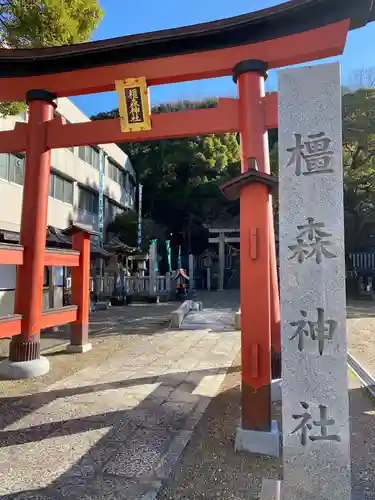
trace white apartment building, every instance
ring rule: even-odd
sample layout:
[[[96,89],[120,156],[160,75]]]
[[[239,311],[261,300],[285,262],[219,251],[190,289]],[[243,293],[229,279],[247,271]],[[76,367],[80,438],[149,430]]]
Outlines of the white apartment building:
[[[48,218],[47,225],[59,229],[66,229],[73,221],[90,226],[94,230],[99,232],[99,207],[102,206],[103,235],[108,224],[117,214],[127,210],[135,210],[136,176],[130,160],[116,144],[94,145],[52,150],[50,184],[48,204]],[[0,154],[0,240],[15,241],[20,230],[25,161],[25,154]],[[16,266],[0,265],[0,316],[13,313]],[[67,122],[74,123],[90,121],[88,117],[83,113],[67,98],[59,98],[57,102],[56,114],[61,115]],[[25,121],[25,116],[0,118],[0,130],[9,130],[14,128],[16,122]],[[102,178],[100,174],[100,158],[102,154],[103,161]],[[98,201],[102,195],[102,204]]]
[[[100,187],[99,154],[101,149],[104,153],[104,163],[102,189],[103,195],[103,223],[104,227],[121,211],[135,209],[135,194],[136,178],[134,170],[128,157],[115,143],[106,145],[96,145],[52,150],[51,165],[50,187],[48,205],[48,225],[61,229],[68,227],[72,221],[88,225],[98,232],[99,228],[99,203]],[[24,174],[24,155],[6,154],[0,154],[0,231],[19,232],[20,227]],[[88,117],[82,113],[68,98],[59,98],[57,102],[57,114],[63,116],[67,122],[74,123],[90,121]],[[0,119],[0,130],[6,130],[13,129],[16,121],[24,121],[24,117],[7,117]]]

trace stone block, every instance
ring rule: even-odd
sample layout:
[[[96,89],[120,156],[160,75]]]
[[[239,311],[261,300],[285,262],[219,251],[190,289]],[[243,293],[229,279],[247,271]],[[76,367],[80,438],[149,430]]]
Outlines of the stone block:
[[[280,379],[275,379],[271,381],[271,398],[272,402],[280,402],[282,399],[282,380]]]
[[[0,379],[10,380],[14,380],[31,378],[40,376],[44,375],[49,372],[50,366],[49,360],[42,356],[39,358],[31,361],[13,362],[8,359],[6,359],[0,362]]]
[[[77,345],[71,344],[67,345],[66,350],[67,353],[84,353],[89,351],[92,350],[92,344],[90,343],[85,343],[87,344]]]
[[[284,477],[283,482],[283,494],[286,499],[315,500],[335,499],[346,500],[351,499],[350,446],[347,369],[346,312],[342,143],[342,128],[340,68],[338,62],[283,70],[279,71],[278,94],[279,166],[279,233],[282,369],[282,404]]]
[[[244,429],[240,427],[236,429],[235,448],[235,452],[243,452],[276,457],[280,457],[280,435],[277,423],[276,421],[272,421],[271,425],[271,429],[269,432]]]
[[[262,487],[261,491],[260,500],[282,500],[282,484],[281,480],[263,479],[262,483]]]
[[[179,308],[171,313],[171,324],[172,328],[180,328],[182,322],[185,317],[190,311],[191,305],[191,301],[189,300],[185,300],[180,306]]]
[[[241,310],[239,309],[234,315],[234,325],[236,330],[241,330]]]

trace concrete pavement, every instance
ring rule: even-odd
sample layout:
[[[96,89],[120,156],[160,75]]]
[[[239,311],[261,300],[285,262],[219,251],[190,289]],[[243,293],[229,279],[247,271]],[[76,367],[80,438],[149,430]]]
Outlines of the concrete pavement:
[[[6,396],[0,400],[3,415],[7,414],[0,435],[0,498],[6,500],[47,499],[103,499],[150,500],[155,497],[163,481],[169,475],[211,399],[217,392],[240,347],[240,334],[227,327],[221,329],[215,321],[215,315],[211,312],[211,322],[203,325],[192,316],[189,328],[174,331],[166,329],[150,335],[134,335],[135,340],[124,349],[117,350],[112,358],[96,366],[90,366],[67,377],[36,394],[30,394],[8,402]],[[219,297],[227,307],[220,314],[220,323],[227,323],[232,312],[224,296]],[[20,409],[24,416],[19,420]]]

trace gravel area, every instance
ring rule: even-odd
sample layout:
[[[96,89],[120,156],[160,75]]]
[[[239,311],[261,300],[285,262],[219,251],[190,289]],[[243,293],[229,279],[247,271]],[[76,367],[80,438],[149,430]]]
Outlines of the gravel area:
[[[372,376],[375,376],[375,302],[359,301],[353,301],[348,304],[347,309],[347,326],[348,348],[350,352]]]
[[[157,500],[209,500],[213,499],[228,500],[252,500],[259,499],[262,478],[280,478],[282,473],[281,459],[278,459],[234,453],[235,430],[240,417],[240,358],[238,357],[233,365],[232,372],[227,375],[222,385],[220,394],[211,402],[188,444],[178,467],[158,495]],[[352,434],[351,441],[353,493],[362,500],[374,500],[375,496],[375,403],[359,385],[355,376],[349,371],[349,387]],[[280,405],[274,405],[273,412],[276,419],[280,421]]]

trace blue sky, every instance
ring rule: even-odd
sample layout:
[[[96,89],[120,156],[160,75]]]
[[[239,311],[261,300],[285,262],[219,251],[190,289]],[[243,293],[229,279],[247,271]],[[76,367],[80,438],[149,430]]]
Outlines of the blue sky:
[[[121,0],[99,0],[104,13],[103,20],[94,33],[92,40],[97,40],[193,24],[220,19],[266,8],[282,2],[278,0],[191,0],[183,2],[174,0],[145,0],[141,1]],[[151,104],[185,99],[198,99],[206,97],[227,96],[236,96],[236,87],[230,77],[151,87]],[[375,53],[373,49],[373,45],[375,38],[375,22],[363,28],[349,33],[345,53],[341,56],[324,61],[341,61],[343,83],[352,82],[354,72],[361,69],[375,67]],[[107,111],[117,107],[117,98],[115,92],[75,97],[73,101],[89,116],[102,111]],[[277,86],[277,71],[271,71],[267,83],[267,90],[275,90]]]

